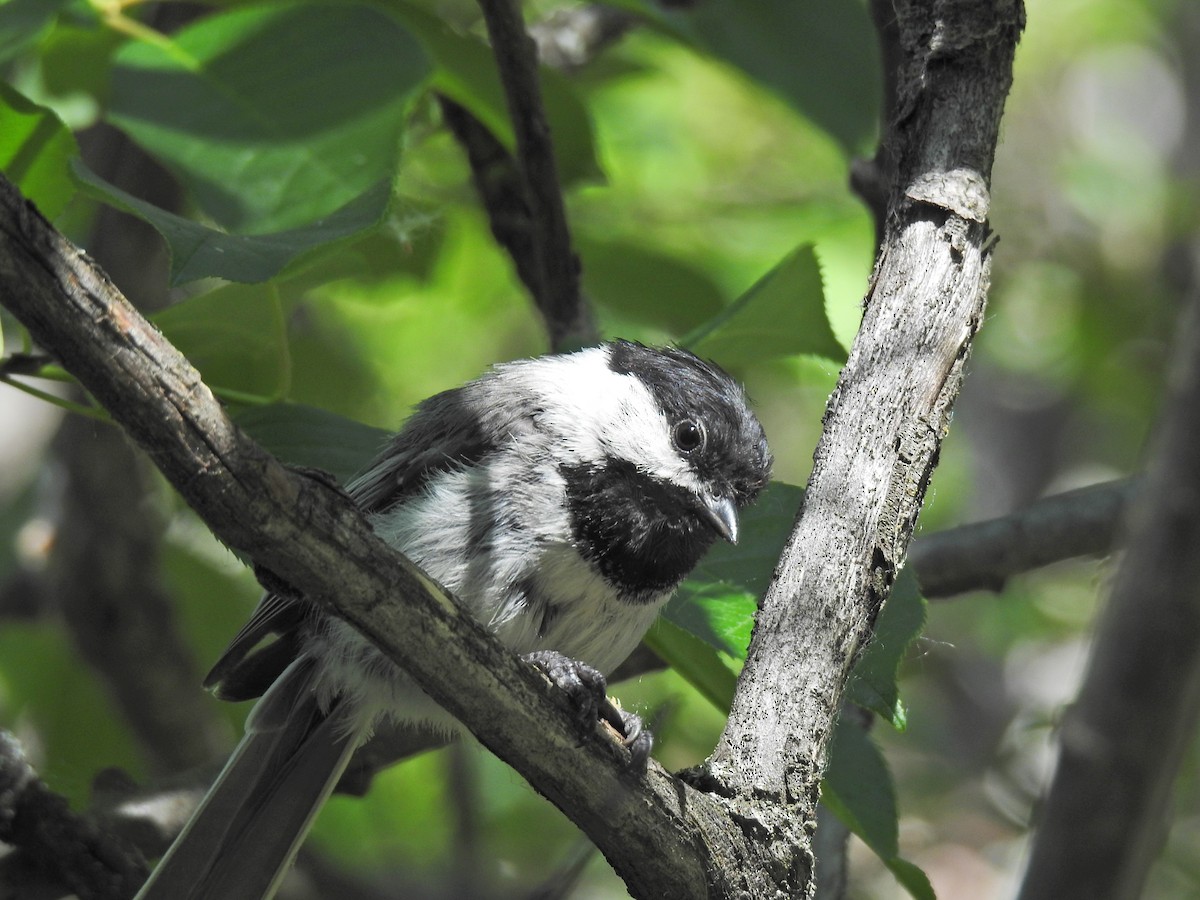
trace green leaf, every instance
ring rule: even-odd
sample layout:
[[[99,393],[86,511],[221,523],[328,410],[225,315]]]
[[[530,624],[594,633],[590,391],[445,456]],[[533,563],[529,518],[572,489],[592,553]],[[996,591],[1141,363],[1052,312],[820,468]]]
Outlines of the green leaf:
[[[901,885],[916,900],[936,900],[936,895],[928,876],[916,865],[898,856],[885,861],[886,865]]]
[[[700,47],[728,61],[787,99],[794,107],[835,138],[850,157],[866,151],[877,132],[882,84],[877,35],[863,3],[820,0],[756,0],[752,4],[733,0],[706,0],[666,18]]]
[[[895,857],[898,852],[897,806],[891,774],[880,751],[865,729],[855,722],[841,718],[836,725],[829,749],[829,760],[822,789],[822,802],[878,855],[885,860]]]
[[[759,598],[765,590],[793,525],[803,494],[800,488],[775,481],[766,488],[756,503],[745,511],[741,518],[741,536],[737,545],[722,543],[715,545],[683,584],[663,613],[667,619],[713,647],[740,660],[745,658]]]
[[[515,137],[502,85],[491,49],[479,39],[458,33],[442,20],[409,3],[395,2],[389,8],[419,39],[436,62],[433,87],[471,111],[511,152],[515,147]],[[597,160],[591,118],[571,82],[560,73],[543,67],[540,72],[543,101],[552,136],[559,180],[565,185],[600,178],[601,170]]]
[[[806,243],[793,251],[724,311],[683,339],[680,343],[699,355],[718,359],[726,366],[735,367],[772,358],[797,354],[812,354],[840,362],[846,358],[845,351],[835,337],[826,314],[820,269],[812,246]]]
[[[6,0],[0,7],[0,63],[10,61],[26,47],[37,40],[59,12],[69,4],[72,0]]]
[[[645,638],[645,643],[717,708],[725,712],[730,709],[736,685],[736,675],[714,648],[661,616],[651,628]]]
[[[320,469],[331,473],[342,483],[347,482],[365,466],[384,445],[389,433],[317,408],[296,404],[273,404],[247,408],[233,414],[235,423],[272,453],[287,463]]]
[[[926,617],[926,603],[911,569],[902,569],[876,622],[872,641],[854,668],[848,688],[848,701],[877,713],[899,730],[906,728],[906,718],[897,683],[899,665],[909,647],[922,631]]]
[[[723,299],[720,289],[707,275],[675,258],[631,241],[608,241],[579,237],[576,242],[582,262],[585,292],[596,304],[632,321],[650,324],[673,334],[684,333],[723,310]]]
[[[178,216],[137,198],[102,179],[77,160],[71,162],[72,175],[87,192],[114,207],[138,216],[155,228],[167,241],[171,254],[171,285],[176,286],[207,277],[218,277],[237,282],[250,283],[268,280],[305,253],[354,236],[380,223],[385,217],[391,197],[391,181],[381,181],[330,215],[307,226],[273,234],[245,235],[230,234]]]
[[[905,889],[918,900],[936,900],[928,879],[919,868],[898,856],[898,814],[892,777],[884,758],[866,730],[855,722],[841,719],[835,727],[829,750],[829,762],[822,787],[821,801],[887,865]]]
[[[0,725],[11,729],[19,724],[22,730],[36,735],[38,750],[46,761],[37,768],[53,789],[63,793],[79,808],[88,806],[90,775],[103,767],[119,766],[137,777],[143,772],[144,759],[123,724],[124,719],[61,626],[49,621],[35,622],[7,621],[0,631]]]
[[[94,98],[100,107],[107,106],[110,94],[112,58],[117,49],[128,40],[127,36],[114,28],[82,25],[76,26],[60,21],[39,47],[42,75],[46,91],[55,96],[66,98],[73,94],[83,94]]]
[[[421,45],[394,19],[367,5],[276,4],[241,8],[209,16],[160,43],[129,43],[114,56],[110,119],[181,178],[205,214],[227,230],[243,234],[266,234],[308,227],[337,212],[394,176],[409,105],[431,69]]]
[[[205,380],[219,395],[222,391],[275,399],[286,396],[290,383],[290,361],[286,330],[277,293],[272,287],[231,285],[193,298],[154,314],[153,321],[166,337],[199,369]]]
[[[38,208],[46,218],[53,219],[60,214],[77,190],[68,170],[70,161],[78,156],[78,147],[72,134],[53,112],[33,103],[8,85],[0,81],[0,168]]]

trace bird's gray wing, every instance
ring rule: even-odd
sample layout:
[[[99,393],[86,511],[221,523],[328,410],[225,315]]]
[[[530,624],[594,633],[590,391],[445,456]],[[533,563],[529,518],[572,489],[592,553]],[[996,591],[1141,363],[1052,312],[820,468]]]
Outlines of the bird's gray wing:
[[[446,391],[423,402],[406,423],[361,474],[348,483],[347,494],[367,513],[384,511],[412,496],[439,472],[476,463],[497,445],[491,435],[498,433],[495,413],[466,387]],[[222,699],[237,702],[261,696],[299,654],[302,627],[307,618],[315,614],[312,605],[302,598],[268,592],[208,673],[204,683]]]
[[[310,605],[302,599],[268,592],[261,599],[253,614],[237,633],[205,678],[204,687],[211,689],[223,700],[237,702],[261,696],[299,654],[299,627],[310,612]],[[274,640],[259,646],[274,636]]]
[[[399,433],[395,435],[369,465],[347,485],[348,495],[366,512],[382,512],[411,497],[425,486],[431,478],[442,472],[475,464],[496,448],[498,439],[502,437],[486,407],[480,382],[441,393],[422,402]]]

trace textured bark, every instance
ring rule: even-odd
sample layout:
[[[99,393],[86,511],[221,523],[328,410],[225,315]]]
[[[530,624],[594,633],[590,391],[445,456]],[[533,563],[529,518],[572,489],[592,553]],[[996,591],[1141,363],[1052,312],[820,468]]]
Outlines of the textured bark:
[[[894,160],[887,227],[858,339],[829,405],[806,504],[763,606],[728,728],[705,770],[677,780],[656,765],[637,775],[601,728],[580,745],[573,712],[548,682],[508,653],[397,553],[379,541],[349,502],[326,484],[288,471],[232,426],[193,368],[64,240],[0,180],[0,297],[41,345],[51,350],[112,414],[220,538],[359,629],[590,835],[637,897],[803,897],[812,893],[811,829],[826,746],[850,666],[862,647],[903,558],[982,312],[988,272],[987,183],[1022,13],[1019,3],[940,2],[896,5],[905,64],[898,78],[898,115],[887,139]]]
[[[988,182],[1023,12],[1020,3],[896,3],[903,61],[897,80],[897,117],[885,142],[894,165],[885,235],[867,298],[862,326],[828,405],[803,508],[762,606],[729,721],[708,766],[704,784],[726,799],[731,814],[753,838],[763,866],[796,897],[811,891],[812,857],[808,848],[829,739],[849,670],[871,636],[873,623],[903,560],[976,332],[982,320],[989,274]]]
[[[174,601],[162,584],[160,549],[163,533],[160,486],[152,477],[152,466],[120,432],[77,415],[65,418],[51,447],[53,464],[50,468],[51,515],[56,524],[56,536],[43,578],[76,646],[129,723],[143,753],[157,772],[180,772],[215,760],[228,750],[233,738],[227,722],[197,687],[203,674],[179,630]],[[162,237],[147,223],[103,205],[98,211],[88,244],[91,253],[142,311],[165,307],[169,258]],[[81,135],[81,151],[90,168],[112,182],[168,210],[179,206],[181,191],[175,180],[118,130],[100,124]],[[195,15],[194,9],[159,9],[155,16],[155,27],[171,29]]]
[[[40,345],[53,352],[141,447],[219,538],[355,626],[412,675],[425,690],[582,827],[638,896],[693,898],[707,895],[706,886],[722,881],[718,868],[751,857],[745,837],[705,795],[684,785],[653,763],[644,774],[631,771],[628,754],[603,725],[581,743],[575,712],[568,700],[541,675],[507,651],[397,552],[380,541],[346,497],[323,481],[289,471],[231,424],[195,369],[132,307],[82,253],[51,228],[6,179],[0,178],[0,298]]]

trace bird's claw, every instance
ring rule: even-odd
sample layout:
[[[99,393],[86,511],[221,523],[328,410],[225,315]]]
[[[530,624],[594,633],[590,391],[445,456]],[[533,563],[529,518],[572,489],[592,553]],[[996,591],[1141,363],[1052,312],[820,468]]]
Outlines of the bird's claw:
[[[638,770],[644,770],[653,745],[652,735],[644,726],[639,716],[621,709],[607,696],[607,683],[603,674],[593,667],[554,651],[534,651],[524,658],[535,666],[566,694],[578,711],[581,727],[587,733],[600,718],[614,730],[630,754],[633,767]]]

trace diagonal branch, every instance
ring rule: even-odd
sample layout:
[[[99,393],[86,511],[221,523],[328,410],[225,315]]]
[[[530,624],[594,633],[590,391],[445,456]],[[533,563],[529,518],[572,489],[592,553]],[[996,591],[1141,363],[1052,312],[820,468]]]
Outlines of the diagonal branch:
[[[56,232],[6,179],[0,178],[0,298],[41,346],[54,353],[149,456],[217,536],[351,624],[412,675],[420,686],[587,832],[636,895],[687,898],[709,894],[708,885],[728,882],[730,860],[752,860],[746,836],[703,794],[687,787],[652,762],[642,775],[631,771],[627,752],[597,724],[593,737],[580,744],[575,716],[567,700],[544,677],[509,652],[400,554],[381,541],[347,499],[329,485],[288,470],[231,424],[195,369],[125,300],[83,253]]]

